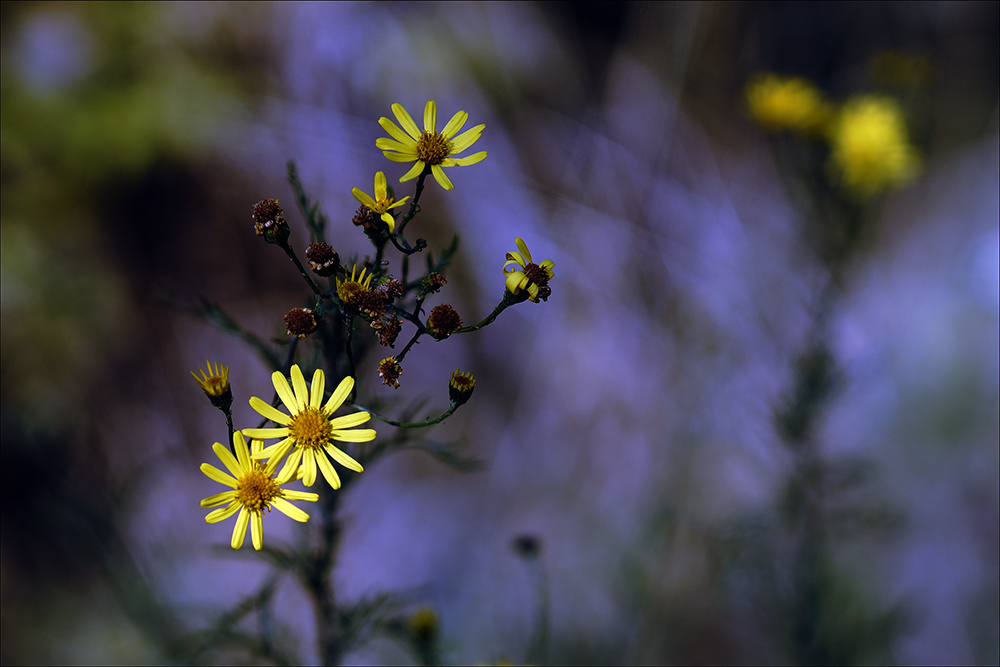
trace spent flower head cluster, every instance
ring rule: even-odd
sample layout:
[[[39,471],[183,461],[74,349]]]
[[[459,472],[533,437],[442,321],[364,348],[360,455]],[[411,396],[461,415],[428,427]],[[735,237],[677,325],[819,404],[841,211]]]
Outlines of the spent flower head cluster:
[[[447,270],[458,247],[458,236],[435,256],[422,238],[408,239],[408,225],[422,212],[419,201],[428,176],[447,191],[456,187],[444,169],[477,164],[487,157],[486,150],[462,155],[483,136],[483,123],[464,130],[469,114],[459,110],[438,130],[437,105],[432,99],[425,104],[421,128],[400,103],[391,106],[395,122],[384,116],[377,121],[390,136],[377,139],[375,146],[392,162],[413,164],[398,177],[400,185],[415,180],[413,192],[397,198],[385,171],[375,171],[372,195],[357,187],[350,188],[361,207],[340,217],[341,236],[360,226],[369,251],[336,249],[326,241],[330,220],[306,194],[293,163],[289,165],[289,182],[311,236],[302,258],[292,246],[293,230],[277,198],[267,196],[252,207],[253,233],[281,249],[297,269],[307,291],[298,305],[289,304],[274,328],[287,338],[261,336],[243,329],[219,307],[203,299],[203,317],[251,345],[270,368],[274,397],[249,396],[249,404],[263,421],[234,430],[229,368],[216,362],[193,376],[213,405],[226,414],[230,449],[217,442],[211,447],[224,468],[202,464],[204,474],[229,489],[203,499],[209,524],[237,515],[230,545],[240,548],[249,526],[255,550],[263,549],[263,516],[274,507],[295,521],[307,522],[308,514],[288,501],[316,501],[321,494],[341,490],[351,478],[365,471],[364,463],[406,442],[406,437],[376,442],[377,430],[364,426],[374,418],[398,429],[425,428],[441,422],[469,400],[477,383],[471,372],[454,371],[449,378],[447,407],[437,416],[414,422],[403,408],[399,420],[382,414],[382,401],[373,395],[372,384],[398,389],[407,357],[423,337],[439,341],[485,328],[507,308],[523,301],[546,301],[552,293],[553,261],[535,262],[524,241],[515,235],[516,250],[504,253],[502,297],[491,313],[469,326],[448,302],[434,303],[448,284]],[[426,269],[420,274],[411,276],[414,254],[425,253]],[[295,484],[313,487],[321,476],[320,494],[288,488]],[[395,348],[401,339],[407,342],[390,356],[376,355],[377,348]],[[392,272],[390,254],[399,253],[399,271]],[[340,379],[335,387],[327,385],[327,374]],[[442,460],[454,463],[462,461],[451,454]],[[320,503],[327,521],[330,504]],[[369,400],[358,402],[362,387]],[[310,381],[302,369],[311,369]]]

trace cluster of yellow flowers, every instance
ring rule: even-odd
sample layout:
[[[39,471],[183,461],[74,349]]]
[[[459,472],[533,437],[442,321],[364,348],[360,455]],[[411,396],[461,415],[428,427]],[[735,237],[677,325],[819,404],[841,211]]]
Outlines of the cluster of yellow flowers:
[[[380,259],[389,242],[408,256],[425,246],[410,247],[403,237],[404,226],[419,211],[418,202],[425,178],[430,176],[447,191],[455,187],[443,169],[479,163],[488,155],[484,150],[462,158],[458,156],[480,139],[484,124],[461,132],[469,114],[459,110],[438,132],[435,101],[425,103],[422,131],[400,104],[391,105],[398,124],[383,116],[378,123],[391,136],[378,139],[375,145],[393,162],[414,162],[399,182],[418,179],[415,194],[396,200],[382,170],[374,175],[374,197],[355,187],[351,191],[361,205],[352,222],[362,227],[376,248],[376,260],[357,264],[348,273],[335,249],[322,241],[312,243],[305,254],[314,273],[332,283],[326,291],[310,278],[288,244],[290,230],[276,199],[265,199],[253,207],[254,231],[267,242],[281,246],[298,267],[317,300],[312,308],[294,308],[284,317],[288,333],[303,339],[315,332],[326,314],[339,312],[350,329],[354,317],[368,319],[380,345],[392,348],[403,324],[399,315],[417,326],[417,331],[402,352],[380,361],[378,373],[384,384],[397,388],[403,357],[422,334],[441,340],[453,334],[475,331],[492,322],[503,308],[522,301],[544,302],[551,294],[554,263],[547,259],[536,264],[522,238],[514,239],[518,250],[506,253],[501,270],[505,280],[504,298],[491,315],[478,324],[463,328],[459,315],[446,303],[434,307],[425,325],[418,318],[425,297],[445,285],[445,277],[433,269],[419,282],[398,281],[386,274]],[[364,471],[361,463],[339,447],[337,443],[365,443],[376,439],[376,430],[360,427],[374,416],[366,410],[334,416],[352,394],[356,380],[347,375],[327,397],[325,371],[316,368],[308,384],[299,365],[291,365],[289,377],[276,370],[270,378],[283,410],[255,396],[248,399],[252,408],[274,427],[233,430],[231,409],[233,397],[228,367],[212,362],[193,376],[212,403],[226,414],[232,436],[232,450],[217,442],[212,446],[224,469],[204,462],[201,472],[229,489],[202,499],[202,508],[214,508],[205,518],[211,524],[238,514],[231,541],[233,549],[242,547],[249,525],[255,550],[262,549],[264,514],[275,508],[296,521],[307,522],[309,515],[288,501],[318,501],[319,494],[289,489],[287,485],[296,480],[311,488],[320,474],[334,491],[343,484],[334,463],[358,474]],[[450,407],[441,417],[417,424],[398,423],[376,414],[377,418],[400,427],[424,426],[440,422],[468,400],[476,384],[472,374],[455,369],[449,383]],[[419,291],[411,312],[393,304],[413,288]],[[396,222],[408,203],[410,209]]]
[[[920,171],[920,160],[914,147],[910,144],[904,113],[897,100],[883,95],[864,95],[854,97],[838,108],[824,99],[822,93],[806,79],[795,77],[782,77],[772,73],[757,75],[748,83],[745,92],[750,114],[757,123],[771,131],[786,131],[825,137],[830,147],[830,166],[840,184],[850,193],[860,198],[868,198],[892,188],[902,187],[914,179]]]

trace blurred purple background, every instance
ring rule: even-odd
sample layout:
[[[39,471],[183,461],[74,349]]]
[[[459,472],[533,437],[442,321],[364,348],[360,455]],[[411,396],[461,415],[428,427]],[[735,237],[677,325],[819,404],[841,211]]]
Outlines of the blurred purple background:
[[[761,69],[808,76],[836,100],[871,89],[865,63],[884,50],[918,53],[931,63],[933,77],[908,91],[912,135],[926,166],[917,182],[873,207],[874,226],[847,270],[828,317],[838,382],[814,435],[825,458],[866,462],[873,477],[851,501],[898,518],[834,541],[833,560],[866,601],[841,617],[898,607],[902,620],[875,661],[996,664],[1000,658],[1000,455],[1000,238],[997,4],[347,3],[4,3],[2,10],[2,362],[2,663],[185,662],[177,637],[199,630],[254,588],[270,570],[250,553],[228,549],[230,523],[207,525],[197,501],[218,489],[197,470],[226,429],[188,373],[212,359],[231,366],[236,427],[257,422],[247,398],[271,394],[269,370],[240,342],[163,304],[158,290],[213,297],[242,324],[265,338],[284,335],[282,314],[308,296],[285,257],[253,236],[250,207],[265,196],[282,200],[300,252],[308,237],[284,174],[289,158],[331,221],[328,240],[343,254],[368,251],[367,240],[351,222],[354,185],[368,191],[379,168],[394,182],[403,172],[375,149],[379,119],[397,101],[416,115],[433,98],[443,119],[460,109],[487,128],[477,146],[490,154],[480,165],[452,170],[453,192],[430,184],[408,233],[442,249],[456,232],[462,243],[443,295],[471,323],[488,313],[503,294],[502,257],[523,236],[535,258],[555,261],[553,295],[545,304],[520,304],[480,333],[416,346],[397,391],[378,385],[372,358],[358,375],[362,394],[404,404],[429,396],[428,413],[445,407],[447,378],[457,365],[478,378],[474,399],[430,436],[463,440],[488,469],[460,474],[419,453],[400,453],[371,466],[343,500],[346,528],[335,582],[344,601],[388,591],[438,611],[446,663],[530,660],[537,589],[510,542],[525,533],[540,539],[550,598],[549,663],[786,662],[789,655],[766,604],[760,572],[779,572],[781,563],[756,564],[793,463],[773,424],[813,325],[826,274],[768,137],[749,120],[742,97],[745,80]],[[278,637],[301,661],[316,662],[312,611],[295,581],[286,578],[276,595]],[[347,656],[352,664],[413,662],[400,645],[378,638]],[[295,541],[293,521],[265,521],[266,541]],[[231,649],[197,657],[221,663],[252,659]]]

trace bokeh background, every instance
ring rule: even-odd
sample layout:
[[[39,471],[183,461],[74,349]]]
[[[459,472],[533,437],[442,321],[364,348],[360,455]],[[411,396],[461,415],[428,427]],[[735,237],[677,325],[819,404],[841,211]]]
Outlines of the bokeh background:
[[[229,524],[208,526],[197,500],[216,491],[198,469],[226,427],[188,374],[209,359],[231,365],[237,427],[255,420],[246,399],[270,394],[269,371],[241,342],[167,305],[162,294],[208,295],[263,338],[283,336],[282,314],[308,296],[285,256],[252,235],[251,206],[267,196],[283,200],[299,250],[307,233],[284,176],[289,158],[330,219],[330,242],[342,252],[365,252],[367,241],[351,223],[354,185],[370,192],[373,171],[403,174],[373,147],[393,101],[416,113],[433,98],[444,118],[460,108],[487,127],[479,143],[490,158],[475,167],[452,170],[453,192],[430,185],[411,229],[439,248],[458,232],[462,245],[443,295],[470,323],[489,312],[504,291],[500,266],[516,235],[557,268],[548,303],[522,304],[476,335],[417,346],[396,391],[379,385],[370,358],[361,396],[445,406],[448,374],[458,365],[479,380],[473,400],[430,436],[462,442],[487,468],[463,474],[417,452],[388,457],[369,468],[343,501],[345,528],[335,582],[344,601],[393,591],[406,605],[435,607],[447,663],[519,661],[580,664],[759,663],[796,661],[783,600],[790,585],[780,502],[795,464],[774,417],[790,395],[828,277],[773,143],[747,116],[743,85],[758,70],[807,76],[836,100],[873,89],[868,62],[885,51],[918,55],[927,66],[907,87],[912,137],[925,162],[918,181],[872,205],[872,228],[838,284],[827,327],[836,380],[812,436],[824,460],[861,473],[828,544],[840,583],[821,624],[849,662],[993,663],[1000,661],[998,386],[1000,375],[998,5],[994,3],[677,3],[5,3],[1,4],[2,498],[0,661],[6,664],[258,661],[235,643],[195,650],[188,640],[260,583],[270,570],[250,553],[228,550]],[[294,580],[279,581],[272,621],[285,654],[308,663],[318,660],[311,609]],[[414,662],[399,642],[377,637],[347,657],[352,663]],[[543,574],[510,546],[525,534],[538,539]],[[293,522],[270,521],[267,540],[294,541]],[[539,653],[538,600],[547,594],[547,641]]]

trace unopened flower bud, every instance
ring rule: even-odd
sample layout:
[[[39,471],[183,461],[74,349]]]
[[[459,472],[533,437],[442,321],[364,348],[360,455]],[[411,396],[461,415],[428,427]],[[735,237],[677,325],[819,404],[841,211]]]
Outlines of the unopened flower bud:
[[[475,380],[473,376],[470,372],[461,373],[457,368],[451,375],[449,383],[449,397],[452,403],[456,405],[463,405],[470,399],[475,387]]]

